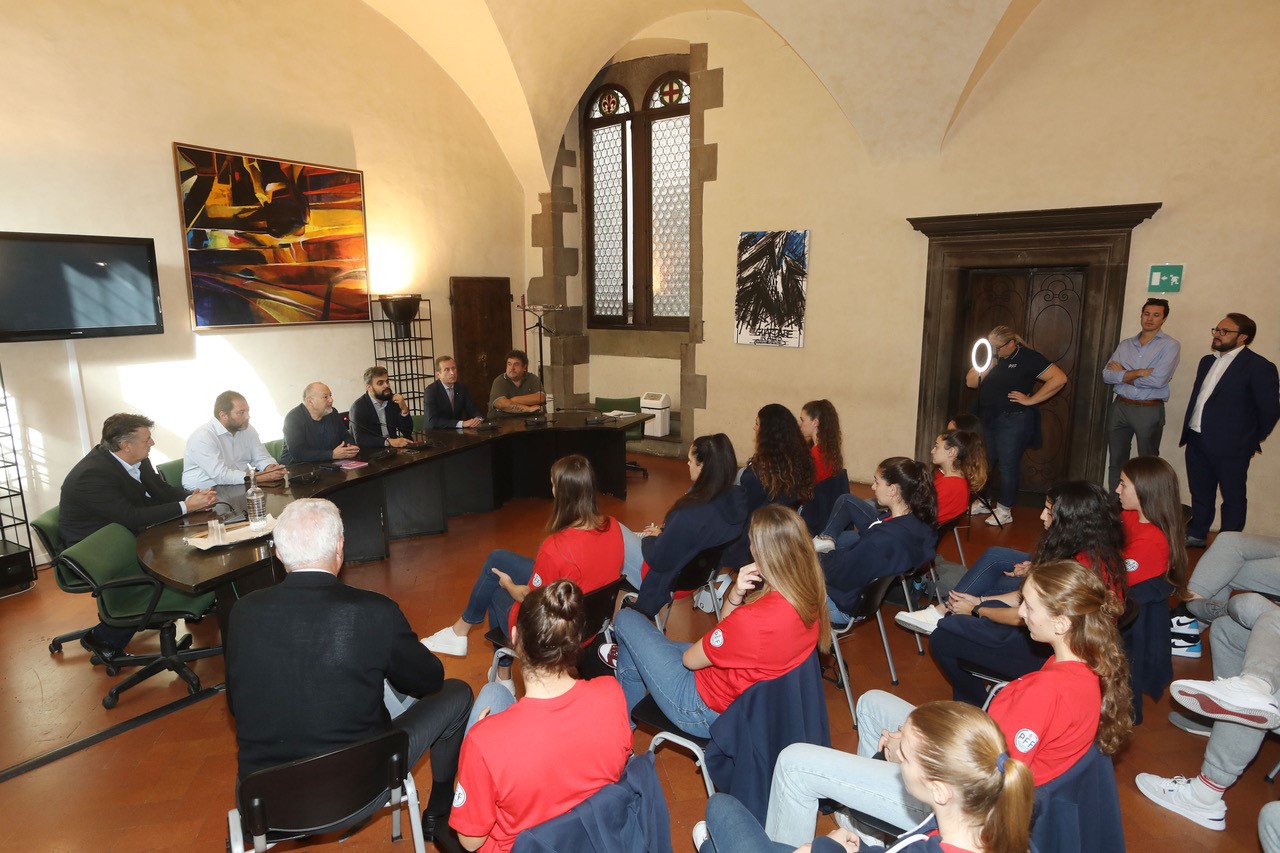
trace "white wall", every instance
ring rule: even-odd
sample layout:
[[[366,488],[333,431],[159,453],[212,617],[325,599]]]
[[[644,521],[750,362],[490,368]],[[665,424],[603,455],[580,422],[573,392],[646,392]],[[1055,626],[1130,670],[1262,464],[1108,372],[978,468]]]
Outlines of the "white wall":
[[[452,350],[447,292],[449,275],[507,275],[522,288],[528,226],[521,189],[488,129],[452,81],[406,36],[358,0],[226,0],[213,4],[179,0],[43,0],[39,3],[0,0],[0,47],[8,69],[0,100],[0,230],[150,236],[156,240],[166,326],[164,335],[72,343],[81,375],[70,375],[64,341],[0,345],[0,354],[24,455],[29,515],[54,505],[63,476],[84,452],[72,405],[74,386],[83,383],[91,442],[108,414],[122,410],[139,411],[157,420],[155,459],[180,457],[189,431],[209,417],[215,393],[231,386],[248,396],[255,425],[266,439],[280,436],[280,422],[310,380],[326,380],[343,408],[362,391],[359,374],[372,362],[371,334],[366,324],[191,332],[172,150],[173,141],[364,170],[371,284],[374,292],[413,291],[432,298],[437,352]]]
[[[1258,353],[1280,360],[1280,299],[1270,281],[1280,262],[1274,224],[1280,220],[1280,111],[1271,108],[1280,89],[1280,55],[1272,49],[1280,29],[1280,6],[1242,2],[1233,16],[1213,4],[1180,3],[1178,14],[1154,15],[1142,0],[1084,0],[1068,4],[1041,4],[974,91],[938,155],[870,159],[849,124],[800,57],[761,21],[712,11],[670,18],[638,35],[709,43],[709,66],[724,68],[724,107],[706,112],[706,139],[718,146],[718,179],[706,185],[704,219],[706,344],[698,349],[698,371],[708,375],[708,409],[697,414],[697,432],[727,431],[743,456],[750,453],[754,413],[764,402],[779,401],[795,410],[809,398],[829,397],[841,413],[850,476],[867,480],[880,458],[911,451],[915,437],[927,240],[905,221],[913,216],[1161,201],[1165,207],[1134,232],[1126,306],[1126,329],[1135,334],[1149,264],[1179,262],[1186,264],[1186,290],[1173,296],[1167,331],[1184,342],[1184,363],[1174,380],[1162,453],[1182,472],[1178,433],[1199,356],[1208,352],[1208,329],[1228,311],[1247,312],[1259,322]],[[799,350],[752,348],[733,344],[734,249],[739,230],[810,229],[809,300],[805,347]],[[1273,436],[1253,465],[1249,530],[1280,535],[1280,436]]]

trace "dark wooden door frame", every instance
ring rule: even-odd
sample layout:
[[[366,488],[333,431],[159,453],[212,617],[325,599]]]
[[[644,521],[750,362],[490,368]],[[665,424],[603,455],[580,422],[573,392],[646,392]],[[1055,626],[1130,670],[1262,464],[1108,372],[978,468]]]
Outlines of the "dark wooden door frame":
[[[1081,320],[1089,338],[1080,344],[1078,382],[1063,391],[1075,395],[1071,446],[1067,450],[1069,478],[1101,482],[1105,474],[1107,389],[1099,373],[1120,339],[1123,323],[1123,306],[1132,228],[1154,215],[1161,202],[1128,205],[908,218],[908,222],[929,239],[915,458],[926,459],[937,432],[954,413],[947,411],[947,388],[965,369],[952,360],[962,307],[965,270],[977,268],[1084,266],[1086,300]]]

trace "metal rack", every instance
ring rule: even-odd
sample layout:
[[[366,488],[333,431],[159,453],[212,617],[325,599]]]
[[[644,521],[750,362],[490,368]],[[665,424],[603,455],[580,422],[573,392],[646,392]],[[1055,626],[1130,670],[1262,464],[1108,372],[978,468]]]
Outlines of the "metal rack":
[[[434,377],[434,355],[431,304],[429,299],[422,299],[416,316],[406,321],[395,321],[388,317],[382,302],[375,300],[378,309],[371,312],[371,321],[375,363],[387,369],[392,387],[403,395],[411,413],[418,415],[425,415],[425,388]]]
[[[9,399],[5,390],[3,374],[0,369],[0,596],[26,591],[36,580],[30,530],[28,524]]]

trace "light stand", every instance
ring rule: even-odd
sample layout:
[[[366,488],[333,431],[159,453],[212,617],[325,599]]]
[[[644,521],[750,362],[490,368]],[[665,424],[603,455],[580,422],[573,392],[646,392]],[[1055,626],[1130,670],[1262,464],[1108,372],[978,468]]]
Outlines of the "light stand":
[[[526,418],[526,425],[535,426],[545,425],[548,421],[546,410],[546,383],[544,369],[544,337],[545,325],[542,319],[546,313],[563,310],[564,305],[521,305],[516,308],[527,315],[532,314],[534,318],[533,324],[525,327],[526,332],[537,329],[538,333],[538,375],[542,392],[542,413]]]

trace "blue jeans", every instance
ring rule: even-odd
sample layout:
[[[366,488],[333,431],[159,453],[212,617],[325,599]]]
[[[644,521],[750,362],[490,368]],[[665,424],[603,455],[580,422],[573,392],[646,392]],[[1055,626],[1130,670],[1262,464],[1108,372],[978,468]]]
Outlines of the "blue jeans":
[[[779,843],[770,840],[756,818],[732,794],[714,793],[708,802],[706,812],[708,839],[699,849],[699,853],[791,853],[796,845]]]
[[[487,708],[489,712],[487,716],[498,714],[516,704],[517,699],[504,685],[495,682],[487,684],[481,689],[476,698],[465,726],[464,737],[479,720],[481,714]]]
[[[829,618],[832,625],[838,629],[848,625],[852,621],[852,617],[845,613],[840,609],[828,594],[826,602],[829,612]]]
[[[1021,588],[1022,578],[1010,577],[1004,573],[1011,571],[1016,564],[1028,560],[1031,555],[1010,548],[994,546],[987,549],[964,574],[954,587],[954,591],[980,596],[1000,595]]]
[[[491,552],[486,558],[461,617],[466,624],[475,625],[482,623],[487,611],[491,628],[497,628],[506,636],[508,628],[508,617],[515,600],[500,585],[498,578],[489,569],[496,568],[510,576],[515,584],[527,584],[531,578],[534,560],[509,551],[499,549]]]
[[[624,525],[620,525],[624,548],[624,556],[622,570],[622,575],[633,588],[639,590],[642,581],[641,568],[643,563],[642,544],[639,536]]]
[[[719,717],[719,713],[709,708],[698,692],[693,671],[683,666],[682,655],[691,644],[667,639],[649,619],[633,609],[622,609],[615,618],[614,633],[618,648],[616,674],[625,696],[629,713],[650,693],[667,718],[683,731],[698,737],[707,738],[712,723]]]
[[[998,468],[1000,473],[1000,483],[997,502],[1006,507],[1012,507],[1017,497],[1022,456],[1033,438],[1037,413],[1032,407],[1024,407],[1018,411],[1000,413],[990,420],[984,420],[984,436],[994,468]]]
[[[853,547],[858,541],[860,537],[879,517],[879,510],[874,500],[863,499],[851,494],[845,494],[837,497],[833,505],[829,519],[821,534],[833,540],[837,548],[844,549]],[[854,529],[848,530],[851,525]]]

